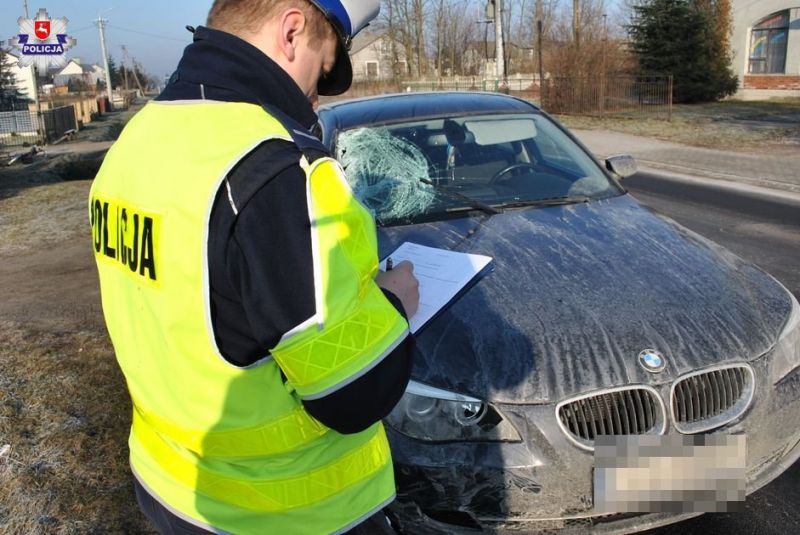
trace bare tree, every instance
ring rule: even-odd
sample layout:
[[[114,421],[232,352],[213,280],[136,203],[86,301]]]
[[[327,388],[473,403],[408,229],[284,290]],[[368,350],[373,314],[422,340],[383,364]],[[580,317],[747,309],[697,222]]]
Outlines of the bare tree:
[[[408,63],[405,61],[405,68],[401,70],[401,65],[399,49],[402,31],[398,25],[395,2],[391,1],[385,1],[382,16],[378,23],[381,27],[385,28],[387,36],[390,42],[390,53],[392,65],[392,77],[394,82],[397,83],[401,77],[407,76]]]
[[[474,43],[477,39],[478,28],[477,24],[480,19],[480,13],[483,6],[477,6],[469,0],[460,0],[452,3],[452,11],[455,15],[449,27],[450,32],[448,42],[450,57],[450,65],[454,73],[459,74],[467,74],[465,68],[464,61],[464,53],[472,43]]]
[[[611,50],[613,43],[609,36],[606,0],[581,0],[580,7],[581,17],[574,18],[573,2],[565,3],[554,14],[549,32],[550,49],[546,57],[547,61],[546,70],[557,76],[596,76],[610,64],[608,60],[616,57],[616,51]],[[579,44],[575,38],[576,34],[580,36]],[[573,26],[577,22],[579,27]]]
[[[613,70],[626,62],[615,60],[620,39],[627,9],[625,3],[639,0],[622,0],[622,6],[605,0],[580,0],[580,25],[577,29],[583,46],[577,47],[574,38],[576,33],[573,24],[573,0],[504,0],[504,19],[507,62],[509,73],[538,73],[538,39],[536,21],[541,19],[543,23],[543,44],[545,60],[545,71],[557,74],[576,74],[589,75],[604,64]],[[481,33],[492,30],[475,23],[485,19],[485,1],[465,0],[383,0],[381,23],[391,42],[391,56],[395,65],[401,65],[404,59],[407,69],[396,71],[395,79],[408,76],[424,77],[435,72],[440,76],[476,73],[476,44],[483,39]],[[698,0],[716,3],[723,0]]]
[[[384,0],[379,24],[386,29],[388,35],[392,42],[392,55],[396,65],[400,65],[400,52],[397,48],[401,48],[406,62],[405,72],[398,72],[398,76],[408,76],[417,72],[416,63],[413,26],[412,21],[412,10],[410,0]]]

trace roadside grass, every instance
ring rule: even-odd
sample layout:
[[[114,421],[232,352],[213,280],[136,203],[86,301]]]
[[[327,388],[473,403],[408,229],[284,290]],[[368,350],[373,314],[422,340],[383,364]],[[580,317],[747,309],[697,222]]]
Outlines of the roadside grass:
[[[672,121],[667,121],[665,115],[657,117],[644,116],[629,112],[623,112],[599,116],[557,115],[558,120],[571,129],[601,129],[648,137],[695,146],[722,149],[755,150],[766,148],[796,147],[800,151],[800,98],[754,102],[729,100],[715,103],[674,105]]]
[[[0,321],[0,437],[0,526],[0,532],[8,534],[151,533],[137,508],[127,461],[127,437],[131,409],[123,378],[116,365],[111,346],[105,333],[95,328],[54,331],[44,331],[8,321]]]

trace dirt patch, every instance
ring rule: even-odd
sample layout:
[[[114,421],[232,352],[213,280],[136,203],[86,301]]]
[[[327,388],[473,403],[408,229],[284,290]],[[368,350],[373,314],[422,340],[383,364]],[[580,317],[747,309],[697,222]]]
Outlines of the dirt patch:
[[[90,237],[87,233],[76,233],[65,243],[48,246],[18,254],[0,254],[0,284],[4,289],[4,297],[0,304],[0,318],[21,325],[41,329],[103,329],[103,322],[96,268],[91,251]]]
[[[74,139],[80,141],[90,141],[95,142],[112,141],[117,139],[125,125],[135,113],[139,111],[146,102],[141,101],[137,101],[127,109],[104,114],[93,121],[84,126]]]

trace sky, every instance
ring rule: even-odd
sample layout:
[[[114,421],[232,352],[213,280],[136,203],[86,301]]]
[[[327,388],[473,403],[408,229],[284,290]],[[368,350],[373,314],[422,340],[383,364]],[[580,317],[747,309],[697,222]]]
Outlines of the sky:
[[[93,22],[100,16],[108,21],[106,36],[109,55],[120,65],[122,57],[121,45],[125,45],[130,55],[143,65],[145,71],[154,76],[162,77],[171,73],[177,65],[183,50],[191,41],[191,34],[184,29],[186,25],[198,26],[204,23],[213,0],[135,0],[28,0],[29,17],[34,18],[39,8],[45,8],[51,18],[68,17],[67,34],[76,39],[78,44],[67,52],[68,58],[79,57],[84,64],[101,63],[99,31]],[[23,0],[0,0],[0,40],[5,41],[19,33],[18,17],[23,15]]]
[[[122,57],[121,45],[126,45],[130,55],[143,65],[145,71],[151,75],[161,78],[172,73],[180,58],[183,50],[191,41],[191,34],[184,29],[186,25],[198,26],[204,23],[213,0],[101,0],[27,0],[29,15],[32,19],[40,8],[46,8],[50,18],[68,17],[67,34],[77,39],[77,45],[66,54],[68,58],[79,57],[84,64],[101,63],[99,32],[94,23],[99,16],[108,20],[106,36],[109,55],[120,65]],[[23,0],[0,0],[0,41],[6,41],[20,32],[16,21],[23,13]],[[622,0],[607,0],[607,5],[616,6]]]

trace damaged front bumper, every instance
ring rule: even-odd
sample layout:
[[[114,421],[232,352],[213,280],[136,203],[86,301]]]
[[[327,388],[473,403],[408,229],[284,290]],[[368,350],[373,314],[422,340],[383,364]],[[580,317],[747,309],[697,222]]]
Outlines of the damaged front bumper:
[[[395,525],[402,533],[437,534],[487,531],[494,532],[629,533],[684,520],[700,514],[695,512],[599,514],[593,511],[593,453],[580,449],[570,442],[556,422],[555,405],[521,405],[495,404],[524,437],[520,443],[463,442],[432,444],[413,440],[389,428],[399,490],[397,500],[389,509]],[[712,431],[716,433],[746,435],[747,459],[746,490],[751,494],[777,477],[800,457],[800,367],[772,385],[768,357],[750,363],[755,373],[756,389],[752,403],[746,412],[735,421]],[[669,399],[669,384],[655,387],[665,401]],[[666,433],[678,434],[671,421]]]

